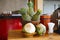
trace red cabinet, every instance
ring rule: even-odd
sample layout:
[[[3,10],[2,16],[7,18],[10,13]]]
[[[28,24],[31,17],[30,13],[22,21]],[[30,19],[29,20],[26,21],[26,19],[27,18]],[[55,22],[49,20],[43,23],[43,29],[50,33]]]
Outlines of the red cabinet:
[[[5,19],[0,19],[0,40],[7,40],[8,32],[7,28],[6,21]]]
[[[15,18],[0,18],[0,40],[7,40],[8,36],[8,31],[11,30],[22,30],[22,25],[21,20],[22,22],[21,18],[17,18],[19,17]]]
[[[21,30],[22,29],[22,25],[21,20],[20,18],[11,18],[6,20],[7,24],[8,30]]]

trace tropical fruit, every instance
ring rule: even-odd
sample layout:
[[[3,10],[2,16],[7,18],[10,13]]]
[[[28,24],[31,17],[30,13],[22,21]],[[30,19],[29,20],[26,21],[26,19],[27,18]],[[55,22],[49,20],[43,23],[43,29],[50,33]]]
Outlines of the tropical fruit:
[[[35,27],[32,23],[28,23],[26,24],[25,24],[23,28],[23,32],[28,33],[35,33],[36,28]]]
[[[37,34],[40,35],[42,35],[46,33],[46,27],[44,25],[40,23],[41,24],[36,25]]]

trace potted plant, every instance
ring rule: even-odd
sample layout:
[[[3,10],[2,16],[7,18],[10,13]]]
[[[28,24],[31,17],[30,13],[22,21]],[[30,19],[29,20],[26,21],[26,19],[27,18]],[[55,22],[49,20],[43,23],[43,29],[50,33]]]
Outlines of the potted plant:
[[[36,25],[37,24],[40,22],[40,18],[41,10],[39,8],[36,13],[35,11],[34,13],[33,4],[30,0],[30,2],[28,2],[27,6],[28,4],[28,9],[26,8],[21,8],[19,11],[19,12],[22,16],[23,21],[23,25],[29,22],[31,22]]]

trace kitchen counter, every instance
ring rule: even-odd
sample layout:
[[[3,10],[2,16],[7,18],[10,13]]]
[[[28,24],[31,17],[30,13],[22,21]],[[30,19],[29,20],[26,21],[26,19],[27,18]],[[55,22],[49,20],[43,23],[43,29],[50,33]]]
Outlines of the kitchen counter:
[[[47,34],[42,36],[37,36],[25,38],[21,37],[22,35],[23,34],[19,31],[9,31],[8,40],[60,40],[60,35],[55,33],[51,34]]]

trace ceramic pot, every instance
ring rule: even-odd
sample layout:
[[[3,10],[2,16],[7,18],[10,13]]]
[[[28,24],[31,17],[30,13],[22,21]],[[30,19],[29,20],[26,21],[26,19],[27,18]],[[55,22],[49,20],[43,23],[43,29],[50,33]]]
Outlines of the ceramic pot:
[[[46,26],[46,30],[48,30],[48,24],[51,20],[51,16],[49,15],[44,15],[40,16],[40,22]]]
[[[32,24],[36,25],[40,23],[40,21],[31,21]]]

